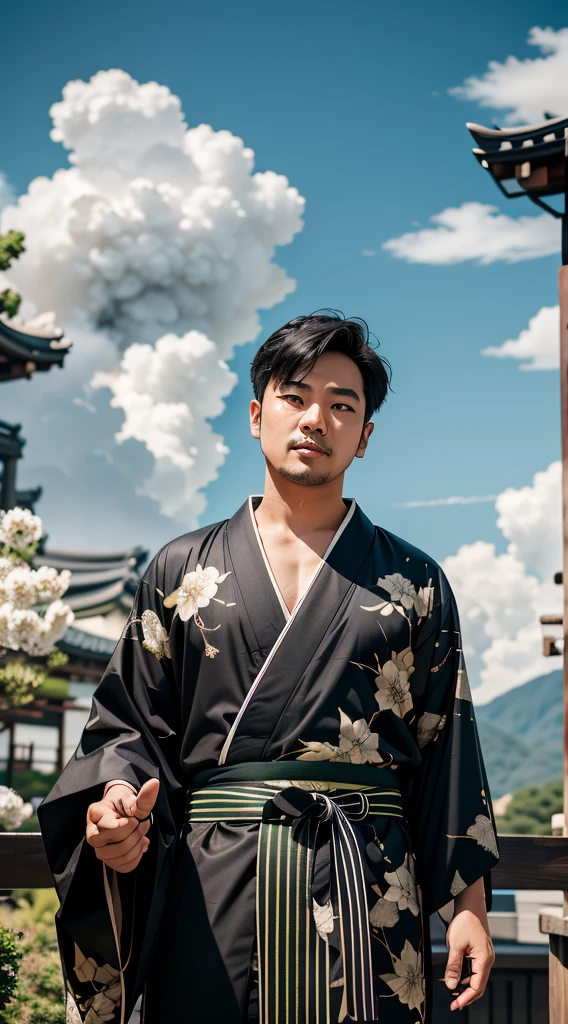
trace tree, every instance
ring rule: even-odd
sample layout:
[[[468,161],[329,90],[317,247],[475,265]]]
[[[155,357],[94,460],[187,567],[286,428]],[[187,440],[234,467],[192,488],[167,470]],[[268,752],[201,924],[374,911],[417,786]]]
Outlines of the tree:
[[[25,249],[23,243],[25,235],[21,232],[10,230],[6,235],[0,235],[0,271],[6,271],[10,266],[12,260],[18,258]],[[8,287],[0,293],[0,313],[5,312],[11,319],[17,312],[21,302],[21,296]]]
[[[516,790],[507,806],[504,814],[496,817],[496,821],[499,833],[522,835],[551,835],[551,817],[553,813],[563,812],[563,779],[556,779],[539,786],[529,785]]]

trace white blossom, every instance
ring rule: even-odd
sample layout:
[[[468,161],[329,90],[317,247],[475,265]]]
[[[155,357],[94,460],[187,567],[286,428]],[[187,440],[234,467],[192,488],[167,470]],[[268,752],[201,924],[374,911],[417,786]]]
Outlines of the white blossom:
[[[13,790],[0,784],[0,827],[6,830],[11,830],[16,829],[28,818],[33,814],[33,808],[31,803],[25,803],[22,797]]]
[[[12,569],[3,581],[3,587],[7,600],[11,602],[15,608],[28,608],[37,602],[37,592],[34,573],[27,565],[22,565]]]
[[[48,603],[62,597],[68,588],[71,577],[71,572],[67,570],[58,571],[51,566],[42,565],[34,572],[38,603]]]
[[[5,512],[0,512],[0,542],[8,544],[14,550],[18,552],[24,552],[33,544],[38,542],[42,535],[42,524],[41,519],[29,510],[17,506]]]

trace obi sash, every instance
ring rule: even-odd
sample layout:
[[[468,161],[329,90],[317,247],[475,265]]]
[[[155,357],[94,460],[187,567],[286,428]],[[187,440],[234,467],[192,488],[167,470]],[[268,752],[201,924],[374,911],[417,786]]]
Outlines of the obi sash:
[[[400,818],[404,817],[399,781],[391,769],[333,762],[283,761],[246,763],[204,771],[194,777],[187,804],[187,819],[192,822],[208,821],[259,822],[256,876],[256,922],[260,1024],[330,1024],[330,966],[327,933],[333,929],[333,916],[338,916],[347,1012],[354,1021],[378,1020],[378,1002],[374,995],[369,918],[361,847],[352,825],[385,815]],[[314,898],[314,867],[321,854],[329,867],[323,905]],[[334,784],[331,791],[316,788],[319,781]],[[284,784],[301,780],[315,789]]]

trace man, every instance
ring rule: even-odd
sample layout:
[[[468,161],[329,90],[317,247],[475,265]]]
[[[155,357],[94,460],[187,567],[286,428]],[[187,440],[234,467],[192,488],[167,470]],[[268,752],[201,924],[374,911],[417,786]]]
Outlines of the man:
[[[86,1023],[127,1021],[139,992],[143,991],[143,1024],[333,1024],[346,1020],[426,1024],[432,1015],[428,916],[453,902],[446,981],[454,1011],[482,995],[494,957],[486,918],[491,899],[490,871],[499,858],[490,798],[467,680],[454,595],[440,566],[423,551],[370,522],[354,500],[342,498],[343,476],[354,457],[363,458],[373,430],[371,419],[387,396],[390,366],[368,346],[363,323],[319,314],[292,320],[262,344],[252,363],[251,431],[267,460],[264,493],[251,496],[231,518],[177,538],[156,554],[139,586],[130,618],[99,686],[79,747],[38,813],[61,902],[57,925],[67,987]],[[463,991],[456,995],[465,955],[472,958],[473,972]]]

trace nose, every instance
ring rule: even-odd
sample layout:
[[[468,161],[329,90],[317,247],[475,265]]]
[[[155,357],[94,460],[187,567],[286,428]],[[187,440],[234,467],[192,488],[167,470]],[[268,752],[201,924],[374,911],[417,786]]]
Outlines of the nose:
[[[300,428],[305,432],[309,432],[314,433],[319,432],[323,437],[327,433],[327,429],[325,419],[321,408],[318,403],[313,402],[310,407],[305,409],[300,424]]]

